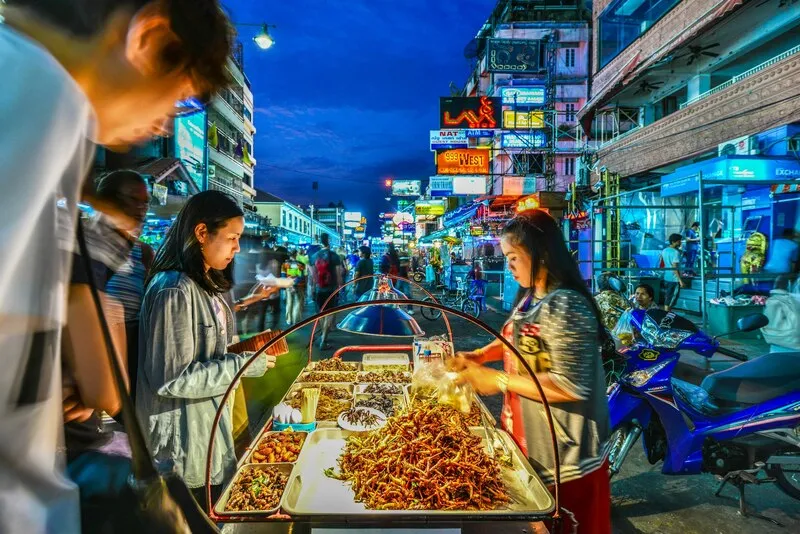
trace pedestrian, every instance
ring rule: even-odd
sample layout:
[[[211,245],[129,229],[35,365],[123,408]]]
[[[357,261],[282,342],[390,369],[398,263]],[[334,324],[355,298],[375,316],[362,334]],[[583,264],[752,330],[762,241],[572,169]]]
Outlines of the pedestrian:
[[[295,284],[291,287],[286,289],[286,321],[287,325],[292,325],[297,323],[302,320],[305,306],[306,284],[306,266],[297,260],[298,252],[295,250],[290,253],[288,258],[284,263],[282,267],[283,275],[293,280]]]
[[[600,314],[566,245],[557,222],[544,211],[534,210],[511,221],[502,231],[501,247],[507,259],[510,272],[520,286],[516,305],[502,331],[504,336],[517,349],[536,375],[551,408],[557,435],[561,477],[560,504],[573,515],[578,524],[578,531],[599,534],[610,533],[610,486],[603,446],[609,435],[609,418],[604,377],[601,360],[602,322]],[[504,398],[501,420],[504,427],[531,461],[539,476],[553,490],[555,465],[550,430],[536,385],[514,353],[507,351],[499,339],[470,353],[459,353],[453,365],[460,370],[459,381],[470,383],[480,395],[503,394]],[[482,365],[493,361],[503,361],[504,372]]]
[[[686,241],[686,248],[684,257],[686,270],[693,274],[695,273],[695,266],[698,255],[700,238],[700,226],[699,222],[693,222],[690,227],[686,230],[684,234]]]
[[[386,252],[381,259],[380,266],[380,272],[385,275],[399,276],[400,272],[400,261],[399,256],[393,243],[389,243]]]
[[[255,306],[257,325],[257,333],[268,329],[273,330],[277,330],[280,323],[281,313],[281,294],[279,292],[271,294],[269,298],[265,299],[259,304]],[[269,240],[266,245],[260,256],[257,268],[257,272],[259,276],[264,277],[271,276],[279,279],[282,275],[282,267],[285,254],[281,249],[286,250],[281,247],[276,246],[275,240]]]
[[[658,305],[655,301],[655,293],[654,289],[651,285],[642,283],[635,288],[634,297],[635,306],[637,309],[644,310],[657,309]]]
[[[677,304],[680,293],[680,289],[685,287],[680,271],[680,262],[681,258],[679,250],[681,246],[682,238],[680,234],[674,233],[669,236],[669,245],[662,250],[661,257],[661,261],[663,268],[668,269],[664,272],[665,292],[665,310],[668,312]]]
[[[206,456],[213,423],[223,394],[230,386],[234,377],[251,355],[227,353],[233,334],[233,315],[221,296],[233,286],[231,261],[239,251],[239,239],[244,229],[243,213],[233,198],[219,191],[208,190],[192,196],[179,213],[156,255],[141,310],[140,348],[136,406],[138,415],[146,425],[145,435],[150,437],[149,447],[156,460],[172,460],[178,472],[200,503],[206,503],[205,488]],[[223,410],[214,443],[215,451],[211,465],[211,481],[214,500],[221,494],[222,483],[229,481],[236,467],[230,410]],[[260,377],[275,364],[275,357],[266,355],[256,359],[243,376]]]
[[[337,305],[337,297],[333,295],[341,285],[343,278],[343,270],[341,257],[330,249],[330,236],[324,232],[321,236],[321,248],[314,256],[311,265],[311,272],[314,283],[315,291],[314,298],[318,313]],[[320,349],[329,351],[332,347],[327,342],[327,338],[332,326],[333,320],[330,316],[323,318],[322,333],[320,337]]]
[[[800,265],[800,246],[795,239],[795,232],[793,228],[784,228],[779,239],[774,239],[769,251],[769,259],[764,268],[764,272],[775,274],[796,274]]]
[[[361,246],[359,250],[360,254],[360,258],[355,269],[355,279],[359,280],[355,284],[355,292],[356,300],[360,299],[363,295],[371,290],[374,285],[374,263],[371,257],[371,251],[369,247],[365,246]]]
[[[6,372],[0,378],[0,533],[80,532],[78,493],[76,486],[64,477],[59,448],[63,418],[61,367],[61,331],[66,319],[66,291],[70,278],[79,192],[95,151],[94,143],[117,146],[136,144],[162,132],[176,114],[175,102],[215,92],[227,83],[226,65],[231,53],[232,31],[216,0],[170,4],[153,0],[99,0],[84,2],[11,0],[0,4],[0,69],[6,80],[0,100],[0,123],[9,126],[0,145],[0,198],[4,208],[0,212],[0,246],[5,252],[0,261],[0,340]],[[43,157],[31,157],[31,146]],[[190,19],[192,24],[173,24]]]

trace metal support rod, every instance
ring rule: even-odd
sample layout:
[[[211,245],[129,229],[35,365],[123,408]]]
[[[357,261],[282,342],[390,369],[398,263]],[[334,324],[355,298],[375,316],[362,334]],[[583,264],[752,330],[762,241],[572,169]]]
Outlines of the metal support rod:
[[[376,345],[353,345],[351,346],[345,346],[340,348],[335,351],[332,357],[334,359],[341,359],[341,355],[345,353],[358,352],[367,352],[376,350]],[[413,345],[380,345],[378,349],[382,352],[395,352],[400,353],[413,352]]]
[[[730,245],[731,267],[731,272],[730,285],[729,287],[731,295],[733,295],[734,289],[736,270],[736,265],[735,244],[736,240],[734,234],[735,226],[735,222],[736,208],[731,206],[731,217],[730,222],[731,226],[730,235]]]
[[[700,262],[701,294],[701,318],[703,330],[707,329],[707,296],[706,277],[704,256],[705,246],[705,219],[704,214],[705,210],[704,201],[704,184],[702,171],[698,172],[699,188],[698,194],[699,212],[699,222],[700,226],[699,243]]]
[[[659,183],[628,191],[625,191],[612,195],[597,199],[596,200],[597,203],[603,202],[625,195],[632,194],[645,191],[652,189],[659,188],[661,184]]]

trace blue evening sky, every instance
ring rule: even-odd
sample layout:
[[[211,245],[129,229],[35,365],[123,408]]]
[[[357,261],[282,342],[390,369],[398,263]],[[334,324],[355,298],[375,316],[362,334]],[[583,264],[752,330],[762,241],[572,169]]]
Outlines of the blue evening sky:
[[[234,21],[276,24],[274,47],[260,52],[251,41],[258,28],[239,28],[241,40],[245,43],[245,69],[251,81],[256,108],[255,123],[256,186],[292,202],[305,205],[315,201],[311,183],[319,181],[316,203],[322,205],[342,200],[349,209],[365,212],[371,220],[369,233],[376,233],[375,216],[388,208],[383,182],[386,177],[424,179],[435,172],[433,156],[429,149],[429,130],[438,128],[439,96],[449,96],[450,81],[462,88],[471,70],[462,52],[490,14],[496,0],[287,0],[281,1],[225,0]]]

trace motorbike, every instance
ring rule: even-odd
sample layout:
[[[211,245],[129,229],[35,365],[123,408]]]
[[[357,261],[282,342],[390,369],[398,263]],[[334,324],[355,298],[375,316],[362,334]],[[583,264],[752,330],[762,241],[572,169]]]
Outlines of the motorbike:
[[[612,432],[609,444],[610,476],[617,474],[635,442],[641,438],[646,455],[652,466],[662,460],[662,473],[670,475],[714,474],[721,480],[716,496],[730,483],[739,491],[739,514],[748,516],[745,494],[746,486],[774,483],[789,496],[800,500],[800,352],[771,353],[706,376],[699,386],[672,377],[680,356],[679,351],[692,351],[709,359],[716,352],[727,353],[716,338],[709,337],[688,320],[672,313],[654,309],[632,311],[632,319],[640,342],[621,350],[627,364],[618,381],[608,388],[608,398]],[[740,331],[753,331],[766,325],[768,321],[764,315],[755,314],[740,319],[737,324]],[[754,512],[751,516],[778,523]]]

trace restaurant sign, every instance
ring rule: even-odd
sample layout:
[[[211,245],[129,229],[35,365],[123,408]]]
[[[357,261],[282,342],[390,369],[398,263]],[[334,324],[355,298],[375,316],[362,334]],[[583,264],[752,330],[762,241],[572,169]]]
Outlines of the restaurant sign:
[[[490,174],[490,151],[482,149],[457,149],[442,152],[437,155],[437,170],[439,174],[454,175],[483,174]]]

